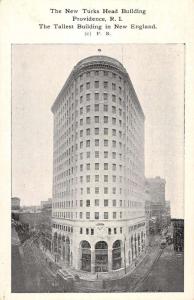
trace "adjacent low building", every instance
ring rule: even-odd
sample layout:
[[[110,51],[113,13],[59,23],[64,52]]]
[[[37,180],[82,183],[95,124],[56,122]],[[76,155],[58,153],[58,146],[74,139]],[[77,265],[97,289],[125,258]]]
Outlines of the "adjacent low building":
[[[173,236],[174,250],[177,252],[184,252],[184,219],[176,219],[174,218],[170,221],[172,221],[173,229]]]

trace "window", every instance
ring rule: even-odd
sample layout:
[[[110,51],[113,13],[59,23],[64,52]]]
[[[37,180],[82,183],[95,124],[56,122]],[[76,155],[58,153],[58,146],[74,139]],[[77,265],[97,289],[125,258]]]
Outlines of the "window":
[[[108,123],[108,116],[104,116],[104,123]]]
[[[81,227],[80,229],[80,234],[84,233],[83,232],[83,229]]]
[[[80,176],[80,183],[84,182],[83,181],[83,176]]]
[[[104,151],[104,158],[108,158],[108,151]]]
[[[86,147],[90,147],[90,140],[86,140]]]
[[[95,151],[95,158],[99,158],[99,151]]]
[[[87,117],[86,120],[86,124],[90,124],[90,117]]]
[[[81,107],[80,110],[80,115],[84,114],[83,113],[83,107]]]
[[[112,106],[112,113],[115,114],[116,112],[116,107],[114,106]]]
[[[112,202],[112,206],[116,207],[116,199],[113,199]]]
[[[86,152],[86,157],[89,158],[90,158],[90,152]]]
[[[90,82],[87,82],[86,85],[86,89],[89,89],[90,87]]]
[[[87,194],[90,194],[90,189],[91,188],[87,187]]]
[[[86,178],[86,182],[90,182],[90,175],[87,175]]]
[[[86,111],[87,113],[90,112],[90,105],[87,105],[86,107]]]
[[[112,124],[115,125],[116,125],[116,118],[112,118]]]
[[[99,135],[99,128],[95,128],[95,135]]]
[[[81,164],[80,167],[80,171],[83,171],[83,164]]]
[[[104,76],[108,76],[108,71],[104,71]]]
[[[80,125],[83,125],[83,119],[80,119]]]
[[[99,206],[99,199],[95,199],[95,206]]]
[[[122,200],[120,200],[120,207],[122,207]]]
[[[122,89],[119,85],[119,93],[123,92],[122,91]]]
[[[91,235],[94,235],[94,230],[95,229],[91,228]]]
[[[99,182],[99,175],[95,175],[95,182]]]
[[[103,94],[103,99],[106,100],[108,100],[108,94],[106,93]]]
[[[119,115],[122,116],[122,109],[119,109]]]
[[[120,212],[120,219],[122,219],[122,212]]]
[[[80,219],[82,219],[83,215],[82,211],[81,213],[80,211]]]
[[[90,170],[90,163],[86,164],[86,169],[89,170]]]
[[[108,199],[104,199],[104,206],[107,207],[108,205]]]
[[[95,170],[99,170],[99,163],[95,163]]]
[[[108,145],[108,140],[104,140],[104,146],[107,147]]]
[[[86,235],[90,234],[89,233],[89,229],[87,227],[86,229]]]
[[[88,72],[90,71],[86,72],[86,77],[90,77],[90,72]]]
[[[83,207],[83,200],[80,200],[80,207]]]
[[[108,135],[108,128],[104,128],[104,135]]]
[[[108,175],[104,175],[104,182],[108,182]]]
[[[116,136],[116,129],[112,129],[112,136]]]
[[[110,236],[111,232],[111,228],[108,228],[108,233]]]
[[[108,194],[108,187],[104,187],[104,194]]]
[[[86,135],[90,135],[90,128],[87,128],[86,131]]]
[[[114,174],[112,177],[112,181],[115,182],[116,182],[116,176]]]
[[[95,139],[95,146],[99,146],[99,139]]]
[[[83,137],[83,130],[80,130],[80,137]]]
[[[113,187],[112,189],[112,193],[115,194],[116,194],[116,187]]]
[[[90,94],[86,94],[86,100],[89,101],[90,101]]]
[[[117,234],[117,230],[118,229],[114,228],[114,234]]]
[[[95,71],[95,73],[94,73],[97,77],[99,75],[99,71]]]
[[[104,163],[104,170],[108,170],[108,163]]]
[[[104,212],[104,219],[108,219],[108,212]]]
[[[83,96],[80,96],[80,105],[83,101]]]
[[[122,234],[122,227],[120,227],[120,234]]]
[[[86,219],[90,219],[90,212],[86,212]]]
[[[116,164],[112,164],[112,170],[114,170],[115,172],[116,168]]]
[[[95,187],[95,194],[99,194],[99,187]]]
[[[95,106],[95,112],[99,112],[99,104],[95,104],[94,108]]]
[[[99,116],[95,116],[94,119],[95,117],[95,123],[99,123]]]
[[[104,81],[104,88],[108,88],[108,82],[106,81]]]
[[[115,102],[116,102],[116,95],[112,95],[112,101]]]
[[[108,112],[108,105],[106,104],[104,104],[104,112]]]
[[[99,88],[99,81],[95,81],[94,83],[94,87],[97,88]]]
[[[116,90],[116,84],[114,83],[112,83],[112,90]]]
[[[95,212],[95,219],[99,219],[99,212]]]
[[[83,90],[83,85],[80,85],[80,92],[84,91]]]
[[[99,100],[99,93],[95,93],[95,100]]]
[[[89,207],[90,207],[90,200],[86,200],[86,206]]]
[[[116,159],[116,152],[112,152],[112,158],[115,159]]]
[[[112,77],[115,78],[116,78],[117,75],[114,73],[112,73]]]

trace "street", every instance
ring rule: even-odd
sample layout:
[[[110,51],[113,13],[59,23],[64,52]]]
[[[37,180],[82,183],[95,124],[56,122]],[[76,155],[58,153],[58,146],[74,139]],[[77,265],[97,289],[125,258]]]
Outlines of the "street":
[[[165,248],[159,259],[153,266],[149,274],[138,286],[135,290],[137,292],[184,292],[184,258],[183,254],[175,254],[173,248],[173,244]]]

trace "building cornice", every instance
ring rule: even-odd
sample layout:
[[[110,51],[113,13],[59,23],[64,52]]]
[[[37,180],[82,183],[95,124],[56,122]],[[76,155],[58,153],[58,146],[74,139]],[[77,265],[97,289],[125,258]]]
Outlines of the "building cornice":
[[[132,96],[134,97],[135,103],[139,112],[142,114],[144,120],[146,118],[145,117],[133,85],[127,72],[123,65],[117,60],[113,58],[106,56],[93,56],[86,58],[78,62],[71,72],[61,90],[53,104],[50,110],[54,113],[57,106],[60,101],[64,91],[70,86],[71,86],[72,82],[77,79],[80,75],[80,74],[90,70],[107,70],[119,73],[123,78],[124,76],[125,81],[128,86]]]

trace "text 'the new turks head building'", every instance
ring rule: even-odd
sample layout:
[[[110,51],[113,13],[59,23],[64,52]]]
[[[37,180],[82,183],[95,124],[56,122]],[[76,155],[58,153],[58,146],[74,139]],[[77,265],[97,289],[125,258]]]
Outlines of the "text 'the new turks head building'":
[[[81,270],[89,272],[113,272],[120,269],[130,270],[144,255],[146,235],[145,218],[144,187],[144,115],[127,71],[118,60],[106,56],[98,55],[83,59],[74,67],[59,94],[52,107],[54,119],[53,177],[52,231],[52,252],[55,259],[61,264],[77,270]]]

